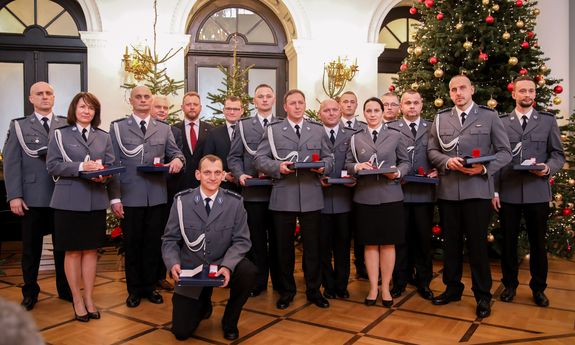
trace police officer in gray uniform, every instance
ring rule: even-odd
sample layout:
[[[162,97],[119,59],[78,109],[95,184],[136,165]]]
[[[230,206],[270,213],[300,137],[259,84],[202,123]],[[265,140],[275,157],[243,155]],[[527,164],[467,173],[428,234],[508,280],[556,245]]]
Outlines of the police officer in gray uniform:
[[[437,192],[439,210],[445,236],[444,241],[444,262],[443,281],[446,286],[445,292],[431,300],[436,306],[460,300],[464,287],[461,282],[463,259],[463,236],[467,239],[472,277],[472,288],[477,302],[476,315],[481,318],[489,316],[491,311],[490,303],[492,282],[487,247],[487,230],[491,214],[491,199],[493,195],[493,175],[511,160],[509,141],[503,125],[496,112],[489,108],[475,104],[472,99],[474,88],[468,78],[463,75],[456,75],[449,82],[450,96],[456,107],[439,112],[435,119],[430,133],[428,147],[428,157],[440,174],[440,182]],[[484,164],[474,164],[470,167],[465,167],[464,158],[478,154],[482,156],[495,155],[497,159]]]
[[[270,199],[269,209],[273,211],[277,248],[280,282],[280,297],[276,304],[278,309],[286,309],[292,301],[296,293],[296,287],[293,275],[295,262],[294,243],[294,233],[297,217],[303,236],[304,253],[303,258],[304,275],[306,282],[306,294],[309,301],[322,308],[327,308],[330,304],[320,293],[321,278],[320,259],[320,236],[321,210],[324,205],[318,173],[330,173],[332,164],[332,160],[324,130],[321,125],[304,119],[305,103],[305,95],[299,90],[294,89],[287,92],[284,98],[284,109],[287,113],[287,119],[269,125],[257,150],[255,161],[256,169],[275,179]],[[290,168],[294,161],[311,161],[315,155],[326,163],[324,168],[294,170]]]
[[[256,86],[254,97],[254,104],[257,110],[257,115],[240,120],[236,129],[236,133],[232,141],[227,161],[229,170],[236,176],[242,188],[242,195],[244,199],[244,206],[247,212],[252,246],[249,256],[258,268],[257,284],[250,294],[253,298],[267,289],[268,281],[268,271],[275,289],[279,288],[277,273],[277,261],[275,257],[275,242],[273,238],[273,223],[272,216],[268,209],[271,186],[255,186],[245,187],[246,179],[258,178],[260,174],[255,167],[254,157],[257,152],[257,148],[262,139],[265,128],[277,119],[272,113],[275,97],[272,87],[266,84]]]
[[[131,116],[112,122],[110,132],[117,164],[126,167],[126,172],[120,175],[120,191],[121,199],[112,200],[112,210],[122,221],[126,249],[125,257],[126,282],[129,295],[126,301],[128,307],[138,307],[141,297],[147,297],[151,303],[163,303],[163,297],[154,289],[157,278],[157,267],[161,264],[160,259],[161,236],[165,219],[167,196],[166,178],[163,173],[138,171],[137,166],[141,165],[152,166],[166,161],[170,173],[179,173],[185,161],[183,154],[176,145],[170,126],[149,116],[153,96],[146,86],[138,86],[131,91],[130,102],[134,110]]]
[[[256,268],[245,256],[251,246],[246,212],[240,195],[220,187],[224,173],[221,159],[213,155],[206,155],[200,161],[196,175],[201,187],[180,192],[175,197],[163,237],[162,252],[165,265],[178,283],[182,269],[193,269],[201,265],[217,265],[217,276],[224,276],[224,287],[230,286],[230,295],[222,320],[223,335],[226,340],[236,340],[239,336],[237,325],[242,308],[248,298],[250,290],[255,286]],[[184,286],[177,285],[172,298],[173,310],[172,331],[178,340],[185,340],[193,334],[201,320],[209,318],[212,312],[211,297],[212,287]]]
[[[394,298],[399,297],[405,290],[406,284],[414,276],[418,293],[425,299],[432,300],[433,294],[429,287],[433,273],[431,249],[431,232],[435,202],[435,185],[431,184],[407,182],[402,184],[406,225],[406,243],[396,245],[396,257],[391,294]],[[400,132],[408,150],[411,167],[408,175],[421,175],[429,177],[437,177],[437,170],[432,166],[427,157],[428,134],[432,124],[420,117],[423,105],[423,101],[418,91],[408,90],[402,94],[400,103],[403,118],[397,121],[394,125]]]
[[[53,210],[49,206],[54,186],[54,182],[46,169],[46,154],[49,137],[49,133],[55,129],[66,125],[66,118],[53,114],[54,96],[53,88],[46,82],[36,82],[30,89],[29,101],[34,105],[34,113],[28,116],[16,119],[11,122],[3,151],[4,161],[4,177],[8,201],[12,212],[17,215],[22,217],[22,270],[24,283],[22,287],[23,300],[22,304],[28,311],[34,308],[40,290],[37,279],[42,250],[43,234],[52,233],[52,241],[54,242]],[[72,298],[64,272],[64,253],[60,251],[54,251],[57,290],[60,298],[71,302]]]
[[[522,217],[524,218],[530,245],[530,266],[531,280],[529,285],[535,302],[538,306],[545,307],[549,305],[549,301],[545,293],[548,267],[545,235],[548,228],[549,203],[552,195],[549,177],[559,171],[565,162],[565,158],[560,138],[560,133],[555,116],[550,113],[536,111],[532,106],[536,95],[536,84],[528,77],[520,77],[515,80],[512,95],[516,102],[516,107],[514,111],[502,117],[512,148],[513,160],[495,175],[495,196],[492,204],[499,214],[503,236],[502,267],[504,289],[499,298],[505,302],[511,302],[515,296],[518,283],[517,241]],[[534,170],[518,171],[513,169],[513,165],[519,165],[523,163],[528,165],[535,164],[543,168],[543,170]]]

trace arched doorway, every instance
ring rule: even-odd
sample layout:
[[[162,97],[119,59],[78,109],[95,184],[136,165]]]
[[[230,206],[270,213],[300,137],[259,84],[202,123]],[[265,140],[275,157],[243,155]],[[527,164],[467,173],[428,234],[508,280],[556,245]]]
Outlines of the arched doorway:
[[[201,94],[205,112],[209,101],[206,98],[208,92],[217,92],[217,88],[222,88],[223,75],[218,69],[219,65],[229,68],[233,63],[233,51],[236,46],[238,64],[243,67],[254,65],[248,74],[248,92],[252,95],[256,86],[262,83],[270,84],[275,89],[277,96],[276,109],[283,109],[282,98],[287,86],[287,61],[284,49],[286,42],[286,36],[282,26],[278,19],[272,11],[264,5],[257,1],[240,1],[219,0],[211,1],[194,14],[187,31],[191,36],[190,48],[187,54],[186,63],[187,90],[195,90]]]

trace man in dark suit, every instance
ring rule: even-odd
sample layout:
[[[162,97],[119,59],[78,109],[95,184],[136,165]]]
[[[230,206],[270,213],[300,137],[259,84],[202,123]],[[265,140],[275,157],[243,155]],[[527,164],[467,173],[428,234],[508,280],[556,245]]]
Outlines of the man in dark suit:
[[[271,185],[265,186],[246,186],[246,181],[253,178],[258,179],[261,173],[255,168],[254,158],[266,127],[277,119],[272,114],[275,97],[273,89],[268,84],[260,84],[255,88],[254,104],[258,114],[251,117],[240,120],[234,137],[232,141],[227,163],[230,170],[237,178],[242,188],[242,195],[244,199],[244,206],[248,215],[248,223],[252,248],[248,256],[258,267],[257,283],[249,295],[253,297],[258,296],[261,292],[266,290],[268,285],[268,272],[271,277],[273,288],[279,291],[278,273],[272,216],[268,209],[271,190]]]
[[[225,119],[225,123],[213,129],[207,139],[205,145],[204,154],[212,154],[222,159],[225,175],[221,187],[236,192],[240,192],[237,179],[228,167],[227,160],[229,154],[231,142],[237,133],[236,128],[238,120],[241,118],[244,109],[240,98],[236,96],[229,96],[225,99],[223,111]]]
[[[249,292],[255,284],[256,268],[245,256],[251,246],[246,212],[243,205],[241,196],[231,191],[219,188],[224,172],[221,159],[212,155],[206,155],[199,161],[199,168],[196,172],[196,177],[200,182],[200,187],[186,190],[176,195],[163,238],[162,252],[165,264],[178,283],[182,269],[194,269],[201,265],[217,265],[217,276],[224,276],[223,287],[230,286],[230,295],[221,321],[224,338],[228,340],[236,340],[239,336],[237,325],[242,308],[249,296]],[[177,285],[172,298],[173,311],[172,316],[172,331],[178,340],[184,340],[192,336],[201,320],[209,318],[212,312],[211,296],[212,287],[184,286]]]
[[[196,92],[190,91],[185,94],[183,98],[181,108],[184,115],[184,120],[177,123],[172,126],[172,131],[177,145],[183,153],[187,163],[179,177],[178,188],[179,191],[199,186],[199,182],[195,176],[199,161],[203,156],[205,143],[210,132],[214,126],[199,119],[202,108],[200,95]]]
[[[22,217],[22,271],[24,283],[22,288],[23,299],[22,304],[27,310],[33,309],[40,290],[37,280],[42,250],[43,238],[45,234],[52,234],[52,240],[54,244],[54,231],[53,210],[49,206],[54,187],[54,183],[46,168],[46,152],[50,133],[55,129],[67,125],[65,117],[60,117],[53,114],[54,97],[54,89],[46,82],[37,82],[31,86],[29,100],[34,105],[34,113],[28,116],[16,119],[11,122],[3,151],[4,161],[4,176],[8,202],[13,213]],[[64,252],[54,251],[54,256],[56,275],[56,282],[59,298],[70,301],[72,297],[64,271]]]
[[[402,184],[406,222],[406,242],[396,246],[396,258],[393,276],[393,287],[390,292],[393,298],[399,297],[405,290],[406,284],[414,277],[419,295],[425,299],[430,300],[434,297],[429,287],[432,278],[431,231],[433,218],[435,197],[435,185],[431,184],[407,182]],[[405,143],[409,153],[411,168],[408,175],[421,175],[433,178],[437,177],[437,170],[432,166],[427,157],[428,134],[432,124],[420,117],[423,105],[423,101],[418,91],[408,90],[401,97],[400,107],[403,117],[393,125],[402,135],[402,139]]]
[[[324,288],[324,297],[331,299],[338,297],[343,298],[349,298],[347,287],[350,271],[350,213],[352,208],[353,184],[345,185],[330,185],[327,181],[327,177],[323,177],[322,181],[324,201],[324,207],[321,212],[321,238],[322,284]],[[329,148],[334,158],[334,166],[329,176],[336,179],[347,175],[344,166],[350,139],[355,130],[350,128],[345,128],[341,122],[341,108],[337,101],[330,98],[320,103],[319,115],[324,127],[324,133],[328,139]]]
[[[146,86],[138,86],[131,90],[130,101],[133,111],[132,115],[113,122],[110,131],[115,156],[118,164],[126,167],[126,172],[120,175],[120,199],[111,200],[111,209],[117,217],[122,219],[122,228],[124,232],[126,282],[129,295],[126,301],[127,306],[131,308],[137,307],[143,297],[156,304],[163,303],[163,296],[154,288],[157,282],[161,243],[162,229],[165,223],[167,196],[166,178],[162,172],[147,172],[137,169],[142,165],[151,167],[165,162],[170,174],[179,173],[185,162],[184,156],[176,145],[172,132],[167,124],[151,117],[152,94]]]
[[[280,279],[280,297],[276,304],[278,309],[286,309],[295,297],[296,287],[293,274],[295,265],[294,234],[297,219],[303,234],[303,244],[304,248],[303,261],[307,300],[324,309],[329,307],[329,303],[320,293],[321,278],[320,247],[321,210],[323,206],[323,197],[318,174],[331,172],[332,160],[322,125],[304,119],[305,97],[301,91],[293,89],[287,92],[284,98],[284,109],[287,114],[287,119],[269,125],[258,147],[256,155],[256,169],[274,178],[269,208],[273,211]],[[309,161],[316,155],[325,163],[325,168],[315,169],[291,169],[293,162]]]
[[[546,308],[550,303],[545,293],[548,267],[546,245],[546,235],[548,227],[549,204],[552,195],[549,177],[558,172],[563,166],[565,159],[556,118],[553,114],[534,110],[533,105],[536,94],[536,84],[528,77],[520,77],[515,80],[512,95],[516,102],[516,109],[502,118],[513,152],[513,161],[500,170],[495,177],[495,195],[493,199],[493,206],[499,213],[503,236],[502,267],[504,289],[499,298],[505,302],[512,302],[518,285],[518,269],[517,244],[521,218],[524,218],[530,245],[530,256],[529,260],[531,277],[530,286],[535,304]],[[528,170],[522,171],[514,170],[514,165],[538,165],[544,170]]]
[[[437,306],[460,300],[465,286],[461,283],[463,260],[463,237],[467,239],[473,286],[472,287],[477,304],[476,313],[477,317],[482,318],[489,316],[491,311],[490,303],[492,282],[487,247],[487,230],[491,215],[491,199],[493,195],[492,176],[511,160],[511,152],[505,128],[496,112],[489,108],[475,104],[471,98],[475,90],[468,78],[463,75],[457,75],[449,82],[450,96],[456,107],[441,111],[437,114],[430,132],[428,146],[428,157],[440,174],[440,182],[437,192],[439,210],[444,232],[444,260],[443,281],[446,286],[445,292],[434,298],[431,302]],[[470,167],[466,166],[464,158],[473,156],[478,153],[482,156],[495,155],[497,159],[483,164],[474,164]]]

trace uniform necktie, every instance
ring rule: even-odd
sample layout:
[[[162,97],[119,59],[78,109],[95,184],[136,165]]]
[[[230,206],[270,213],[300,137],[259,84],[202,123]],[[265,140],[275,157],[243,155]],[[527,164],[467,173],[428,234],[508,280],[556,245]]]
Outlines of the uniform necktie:
[[[463,126],[464,123],[466,119],[467,114],[464,112],[462,112],[460,116],[461,116],[461,125]]]
[[[44,117],[40,120],[44,123],[42,125],[47,133],[49,132],[48,118],[46,117]]]
[[[82,138],[83,138],[86,143],[87,141],[87,136],[86,138],[87,129],[85,128],[83,128],[82,133]]]
[[[299,130],[300,128],[300,126],[299,125],[295,125],[294,127],[296,131],[296,136],[297,134],[298,138],[300,138],[300,134],[301,135]]]
[[[232,141],[235,136],[235,129],[236,125],[235,124],[230,126],[232,132],[231,135],[231,140],[232,138]]]
[[[194,128],[195,124],[194,122],[190,122],[190,142],[192,150],[192,152],[195,151],[197,140],[196,134]]]
[[[145,135],[146,133],[146,121],[142,120],[141,122],[140,120],[140,128],[143,134]]]
[[[411,123],[409,126],[411,127],[411,132],[414,138],[416,137],[417,131],[415,127],[416,127],[416,124],[415,123]]]
[[[350,120],[347,121],[347,126],[348,128],[352,128],[352,121]]]
[[[267,120],[269,119],[264,119],[263,122],[264,127],[267,127],[269,121]]]
[[[211,202],[211,198],[208,197],[204,199],[205,201],[205,207],[208,217],[211,211],[210,202]]]
[[[527,125],[527,117],[528,116],[524,115],[522,117],[523,122],[522,120],[522,124],[521,126],[524,131]]]
[[[375,143],[377,139],[378,132],[375,130],[372,131],[373,138],[373,142]]]
[[[330,131],[330,138],[329,138],[332,144],[336,143],[335,142],[335,132],[332,128]]]

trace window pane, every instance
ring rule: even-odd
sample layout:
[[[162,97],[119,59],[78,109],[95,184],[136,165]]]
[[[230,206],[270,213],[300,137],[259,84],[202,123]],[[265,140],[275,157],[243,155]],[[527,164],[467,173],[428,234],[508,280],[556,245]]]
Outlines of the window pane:
[[[38,12],[37,14],[38,18],[38,25],[45,27],[50,21],[64,9],[59,5],[51,1],[47,0],[37,0]]]
[[[18,18],[28,26],[34,24],[34,0],[16,0],[5,6],[10,9]]]
[[[0,12],[0,32],[5,33],[19,33],[17,34],[23,33],[25,27],[10,13],[4,7]]]
[[[4,144],[11,119],[24,116],[24,78],[24,67],[23,63],[8,63],[0,62],[0,143]]]
[[[54,87],[55,98],[54,113],[57,115],[66,116],[69,104],[74,96],[81,91],[81,70],[79,64],[64,64],[48,63],[48,77],[49,83]]]
[[[228,8],[217,12],[211,17],[227,34],[230,34],[236,32],[236,25],[237,21],[236,12],[236,8]]]
[[[272,32],[266,22],[262,20],[251,32],[246,34],[247,39],[251,43],[275,43],[274,37]]]
[[[389,29],[390,31],[394,33],[401,42],[400,43],[406,42],[407,40],[407,19],[405,18],[401,18],[403,19],[398,19],[391,22],[386,25]]]
[[[265,69],[251,68],[248,73],[248,89],[249,95],[254,96],[256,87],[261,84],[267,84],[271,86],[275,90],[277,90],[276,79],[276,69]],[[275,104],[272,111],[272,113],[277,116]],[[254,114],[257,112],[254,108]]]
[[[209,18],[201,29],[199,33],[199,40],[218,41],[225,41],[228,35],[212,18]]]
[[[396,49],[400,47],[401,42],[398,41],[396,37],[394,37],[390,30],[389,30],[387,26],[380,31],[380,33],[378,41],[380,43],[384,43],[386,49]]]
[[[212,104],[207,98],[208,93],[219,93],[218,88],[223,88],[222,82],[226,76],[216,67],[198,67],[197,82],[198,88],[197,92],[200,94],[201,98],[202,108],[202,112],[201,116],[207,118],[213,118],[213,111],[208,106],[208,105],[220,110],[224,110],[221,104]]]
[[[53,35],[78,36],[79,35],[76,24],[68,12],[66,12],[61,16],[47,28],[48,34]]]

